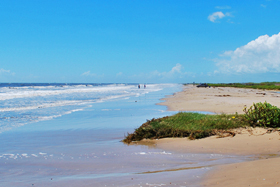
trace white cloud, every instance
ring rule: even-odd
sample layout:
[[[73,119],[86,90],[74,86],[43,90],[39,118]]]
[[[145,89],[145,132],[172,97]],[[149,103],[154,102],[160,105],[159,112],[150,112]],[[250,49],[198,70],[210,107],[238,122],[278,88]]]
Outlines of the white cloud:
[[[182,78],[186,76],[193,76],[191,77],[195,76],[194,73],[187,72],[183,72],[183,66],[179,63],[177,63],[170,71],[166,72],[160,72],[156,70],[152,72],[147,76],[150,77],[159,77],[163,79],[168,78],[168,79],[173,78]]]
[[[2,68],[0,69],[0,73],[10,73],[10,70],[6,70]]]
[[[103,75],[99,75],[94,73],[92,73],[89,71],[82,73],[81,76],[92,77],[103,77]]]
[[[215,12],[208,16],[208,20],[210,20],[212,22],[217,22],[218,19],[221,19],[225,17],[233,17],[233,15],[229,12],[224,13],[220,11],[216,12]]]
[[[123,74],[124,73],[120,72],[115,75],[117,76],[122,76]]]
[[[90,76],[91,75],[90,71],[86,71],[88,72],[84,72],[83,74],[80,75],[85,76]]]
[[[173,67],[170,72],[172,74],[177,73],[181,73],[182,68],[183,68],[181,64],[177,63],[176,66]]]
[[[220,58],[215,60],[220,70],[218,71],[223,72],[248,73],[255,73],[276,72],[280,72],[280,33],[276,34],[271,36],[271,37],[267,35],[263,35],[245,45],[238,48],[233,51],[227,51],[220,55]]]
[[[218,19],[223,19],[221,18],[225,17],[225,14],[220,11],[219,12],[215,12],[208,16],[208,20],[211,20],[209,21],[214,22]]]
[[[11,70],[6,70],[2,68],[0,70],[0,74],[6,74],[15,75],[15,73],[10,71]]]
[[[268,5],[261,4],[260,6],[264,8],[268,7],[266,6]]]
[[[151,73],[153,75],[164,77],[172,77],[172,76],[177,74],[181,74],[182,66],[181,64],[177,63],[176,66],[175,66],[168,72],[159,72],[156,70]]]
[[[217,6],[214,8],[219,9],[231,9],[231,7],[229,6]]]

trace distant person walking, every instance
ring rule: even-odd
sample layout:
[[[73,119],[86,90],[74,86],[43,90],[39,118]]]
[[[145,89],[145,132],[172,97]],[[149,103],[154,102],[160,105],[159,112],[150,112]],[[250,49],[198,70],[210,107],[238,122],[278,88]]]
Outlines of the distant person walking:
[[[146,85],[144,83],[144,88],[146,88]]]
[[[138,86],[139,90],[140,88],[140,83]]]

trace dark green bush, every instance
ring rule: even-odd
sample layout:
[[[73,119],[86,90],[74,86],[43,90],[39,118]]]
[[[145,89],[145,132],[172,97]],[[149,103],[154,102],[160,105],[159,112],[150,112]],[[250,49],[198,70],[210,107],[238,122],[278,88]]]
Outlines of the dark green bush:
[[[245,119],[248,120],[249,123],[254,126],[267,127],[271,127],[275,128],[276,127],[280,127],[280,109],[277,107],[270,104],[266,102],[262,103],[261,102],[259,103],[255,103],[247,110],[246,106],[243,111],[245,112]]]

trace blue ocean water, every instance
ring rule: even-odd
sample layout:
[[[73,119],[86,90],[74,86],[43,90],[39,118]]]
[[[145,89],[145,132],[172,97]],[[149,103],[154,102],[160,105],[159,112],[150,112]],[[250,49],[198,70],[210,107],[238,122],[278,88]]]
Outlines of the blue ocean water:
[[[165,150],[160,150],[151,145],[147,146],[127,145],[121,142],[127,132],[131,132],[149,119],[170,115],[176,113],[167,111],[165,106],[155,105],[166,96],[182,90],[182,84],[150,84],[144,89],[143,84],[139,90],[137,84],[0,84],[0,167],[0,186],[139,186],[178,186],[197,186],[201,176],[214,165],[232,162],[237,162],[243,159],[232,155],[180,153],[172,152]]]
[[[1,132],[31,123],[41,121],[49,120],[56,118],[75,112],[84,110],[93,107],[94,109],[99,106],[98,103],[103,103],[101,107],[108,105],[108,108],[102,108],[103,111],[109,110],[113,110],[116,112],[110,112],[110,115],[114,115],[122,106],[112,109],[111,106],[112,101],[117,101],[131,99],[132,97],[141,98],[147,94],[159,91],[167,87],[174,88],[177,86],[169,84],[151,84],[145,89],[138,89],[137,84],[41,84],[37,83],[31,84],[2,84],[0,86],[0,132]],[[93,115],[100,115],[97,110]],[[139,103],[138,106],[143,104]],[[122,103],[121,101],[118,105]]]

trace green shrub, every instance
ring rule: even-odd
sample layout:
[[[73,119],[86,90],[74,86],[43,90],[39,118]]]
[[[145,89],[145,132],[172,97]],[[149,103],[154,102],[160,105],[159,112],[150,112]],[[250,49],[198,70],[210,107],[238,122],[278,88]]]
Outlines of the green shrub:
[[[245,119],[249,121],[250,124],[254,126],[267,127],[271,127],[275,128],[276,127],[280,127],[280,109],[266,102],[262,103],[261,102],[259,103],[255,103],[247,110],[246,106],[243,111],[245,112]]]

